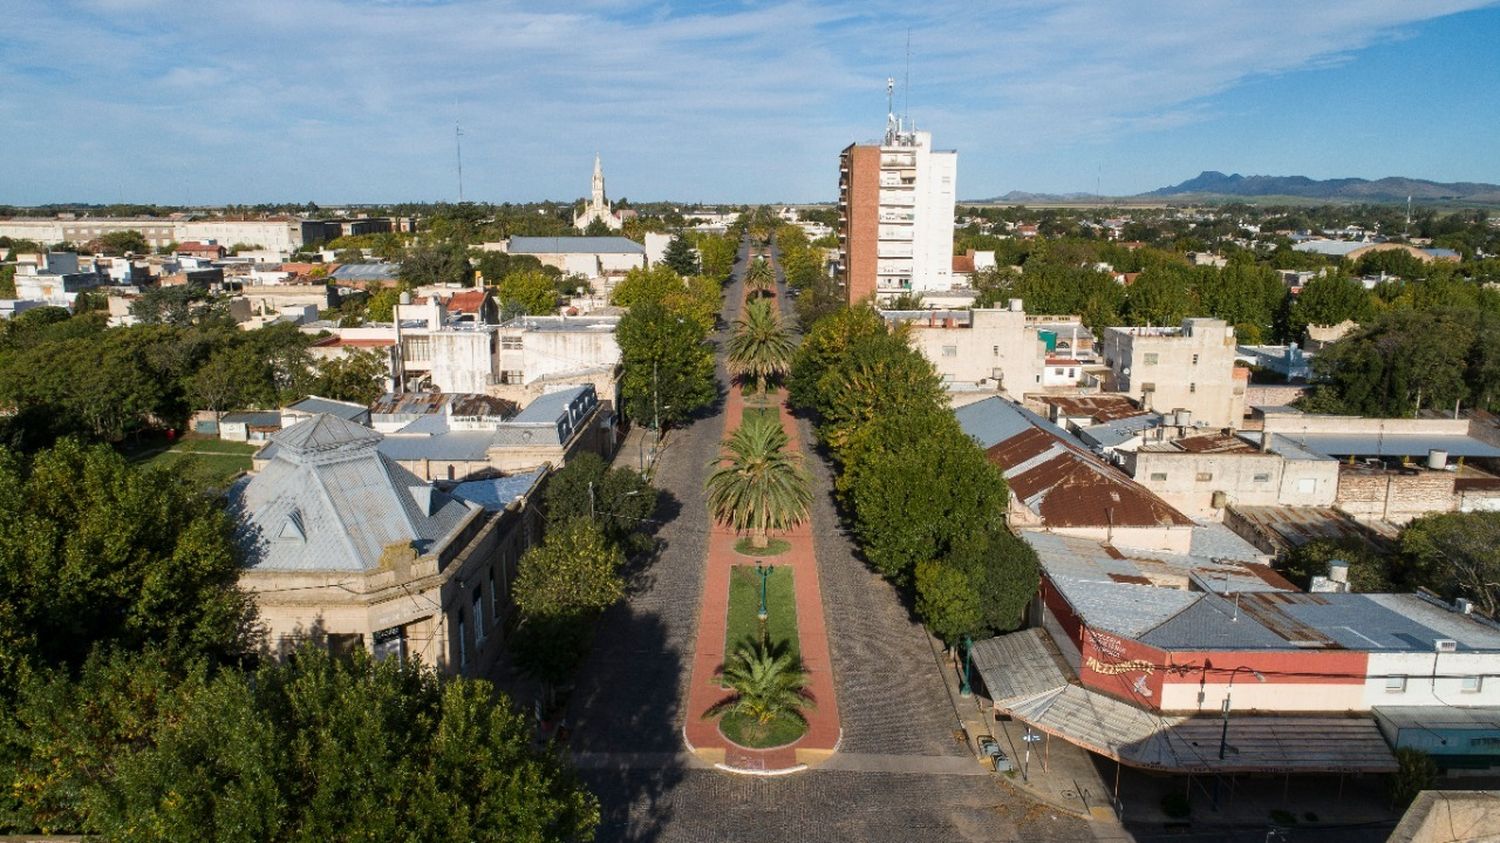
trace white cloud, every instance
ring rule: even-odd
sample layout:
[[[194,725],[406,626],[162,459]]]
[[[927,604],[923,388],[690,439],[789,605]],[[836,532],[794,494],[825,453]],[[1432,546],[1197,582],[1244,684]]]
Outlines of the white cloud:
[[[832,195],[831,161],[841,145],[879,132],[886,75],[901,77],[907,26],[912,27],[911,112],[945,144],[988,153],[1167,129],[1212,116],[1211,97],[1253,79],[1337,63],[1366,46],[1403,35],[1410,25],[1486,3],[1439,0],[1417,4],[1385,0],[1227,4],[1174,0],[1142,3],[1022,0],[997,4],[786,0],[694,14],[656,3],[598,2],[561,9],[517,2],[390,0],[258,0],[248,3],[191,3],[162,0],[18,1],[27,32],[0,47],[0,113],[19,113],[23,103],[48,102],[61,116],[16,152],[55,162],[98,132],[97,119],[119,127],[109,155],[80,163],[70,196],[87,187],[90,173],[132,172],[139,189],[149,194],[160,161],[189,162],[222,173],[222,199],[319,196],[358,199],[449,195],[453,121],[465,123],[466,174],[487,199],[524,199],[581,193],[593,150],[604,151],[613,193],[645,197],[788,199]],[[30,198],[62,198],[37,181]]]

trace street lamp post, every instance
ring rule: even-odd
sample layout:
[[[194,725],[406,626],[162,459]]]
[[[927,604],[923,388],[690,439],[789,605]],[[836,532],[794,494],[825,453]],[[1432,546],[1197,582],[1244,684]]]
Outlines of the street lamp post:
[[[758,618],[763,625],[768,620],[767,597],[767,581],[774,567],[768,566],[757,560],[756,569],[760,584]]]
[[[1225,759],[1227,750],[1227,734],[1229,723],[1229,715],[1231,708],[1231,698],[1233,683],[1239,671],[1244,670],[1251,672],[1258,682],[1264,683],[1266,679],[1263,673],[1241,664],[1232,670],[1226,687],[1226,691],[1221,710],[1222,714],[1221,737],[1218,753],[1218,757],[1221,761]],[[1216,773],[1214,780],[1213,803],[1213,810],[1218,812],[1219,804],[1219,792],[1220,774]]]
[[[967,699],[973,694],[970,680],[972,641],[969,635],[965,635],[962,640],[964,655],[960,675],[960,696]]]

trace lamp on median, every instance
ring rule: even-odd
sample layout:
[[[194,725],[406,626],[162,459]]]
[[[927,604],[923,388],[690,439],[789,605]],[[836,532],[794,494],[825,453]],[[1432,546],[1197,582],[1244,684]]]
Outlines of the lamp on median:
[[[758,560],[756,566],[756,570],[760,584],[758,618],[763,626],[768,619],[767,599],[767,581],[773,569],[773,566],[766,566],[763,562]]]

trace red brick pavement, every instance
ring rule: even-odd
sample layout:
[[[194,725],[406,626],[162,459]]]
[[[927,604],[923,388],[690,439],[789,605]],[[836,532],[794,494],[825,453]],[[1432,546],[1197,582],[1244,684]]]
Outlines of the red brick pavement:
[[[754,561],[733,550],[738,537],[731,528],[712,524],[683,736],[691,749],[706,760],[734,771],[752,773],[790,772],[824,760],[836,750],[842,736],[825,619],[810,523],[780,534],[791,544],[790,550],[774,558],[774,564],[793,568],[799,647],[815,708],[804,712],[809,722],[808,731],[790,746],[764,750],[749,749],[732,744],[718,731],[717,722],[701,715],[725,695],[715,676],[724,659],[730,567]],[[744,401],[738,389],[731,388],[725,407],[725,432],[736,429],[743,415]],[[782,392],[780,396],[781,420],[788,433],[792,450],[801,450],[797,433]]]

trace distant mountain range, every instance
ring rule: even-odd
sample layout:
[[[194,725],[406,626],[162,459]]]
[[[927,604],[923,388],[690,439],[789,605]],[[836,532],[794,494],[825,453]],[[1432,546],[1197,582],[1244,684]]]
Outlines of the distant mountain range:
[[[1500,185],[1474,182],[1443,183],[1404,177],[1389,177],[1376,180],[1349,178],[1318,180],[1302,176],[1245,176],[1205,170],[1194,178],[1133,197],[1112,197],[1122,199],[1156,199],[1289,197],[1340,202],[1405,202],[1408,196],[1418,201],[1443,201],[1473,203],[1500,204]],[[1086,193],[1044,194],[1014,191],[987,201],[1017,203],[1098,201],[1100,197]]]

